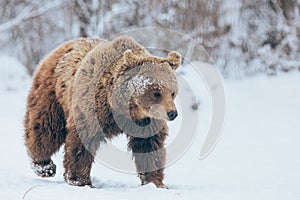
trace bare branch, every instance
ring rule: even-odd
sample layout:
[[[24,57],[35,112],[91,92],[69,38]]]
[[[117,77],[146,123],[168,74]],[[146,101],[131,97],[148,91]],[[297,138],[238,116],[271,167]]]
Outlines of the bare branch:
[[[22,13],[20,14],[16,17],[2,24],[0,24],[0,32],[2,32],[10,29],[27,20],[40,16],[53,9],[63,5],[64,4],[68,2],[69,1],[65,1],[55,0],[57,1],[52,1],[39,8],[36,10],[31,10],[33,9],[29,6],[25,7]]]

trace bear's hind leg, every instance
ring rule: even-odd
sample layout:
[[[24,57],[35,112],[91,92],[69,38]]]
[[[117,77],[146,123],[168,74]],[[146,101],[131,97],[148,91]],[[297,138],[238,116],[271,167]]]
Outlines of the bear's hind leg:
[[[66,139],[65,148],[64,166],[65,170],[64,176],[66,183],[67,181],[70,185],[79,186],[83,186],[87,185],[94,188],[91,181],[90,174],[95,155],[98,148],[100,144],[100,139],[96,136],[89,138],[89,150],[83,143],[77,132],[75,127],[71,127],[73,128],[68,129],[68,135]]]
[[[56,166],[51,159],[51,157],[54,153],[58,151],[61,146],[65,141],[66,133],[64,114],[62,109],[60,105],[56,100],[53,94],[47,97],[42,99],[37,96],[30,94],[28,101],[28,109],[26,113],[24,124],[25,124],[25,141],[28,153],[32,160],[32,167],[34,171],[38,176],[43,177],[50,177],[55,176],[56,172]]]

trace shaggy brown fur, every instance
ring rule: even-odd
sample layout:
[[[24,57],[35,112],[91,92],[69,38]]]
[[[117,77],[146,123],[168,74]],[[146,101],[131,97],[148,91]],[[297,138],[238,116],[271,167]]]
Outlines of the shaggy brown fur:
[[[177,85],[174,71],[178,68],[181,62],[181,58],[177,52],[170,52],[167,58],[161,58],[152,56],[141,46],[129,38],[120,37],[110,42],[95,38],[89,39],[79,39],[68,42],[57,48],[41,62],[35,75],[32,87],[27,100],[27,110],[24,122],[25,126],[25,140],[29,155],[32,160],[35,171],[39,176],[46,177],[54,176],[57,168],[50,158],[65,142],[65,149],[64,166],[65,170],[64,177],[70,184],[80,186],[91,185],[90,173],[95,154],[101,143],[125,131],[129,139],[128,149],[132,150],[138,173],[143,185],[152,182],[158,187],[164,187],[163,180],[163,171],[165,163],[166,153],[164,147],[164,143],[168,130],[165,120],[172,120],[178,115],[173,101],[177,92]],[[151,84],[141,90],[141,83],[132,81],[135,76],[145,76],[152,77]],[[150,108],[154,104],[160,105],[154,109]]]

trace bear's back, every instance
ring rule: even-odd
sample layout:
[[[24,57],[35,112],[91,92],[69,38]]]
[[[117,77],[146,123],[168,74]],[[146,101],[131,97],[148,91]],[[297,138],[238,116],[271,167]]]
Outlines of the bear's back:
[[[81,38],[76,40],[71,41],[71,48],[66,52],[62,55],[55,67],[55,73],[57,78],[56,87],[55,92],[56,90],[56,96],[58,101],[64,109],[66,115],[68,115],[68,111],[70,107],[68,104],[72,101],[71,99],[73,87],[74,77],[77,71],[80,67],[83,60],[89,52],[93,50],[96,46],[105,41],[98,38]]]

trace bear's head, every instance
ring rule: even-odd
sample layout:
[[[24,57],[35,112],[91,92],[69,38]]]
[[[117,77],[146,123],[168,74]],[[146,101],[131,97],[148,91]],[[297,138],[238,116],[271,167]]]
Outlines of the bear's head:
[[[115,84],[115,95],[113,95],[114,106],[113,107],[123,113],[127,112],[134,121],[147,121],[150,119],[157,119],[167,121],[173,121],[178,115],[174,101],[178,91],[178,89],[175,71],[181,64],[181,56],[176,52],[170,52],[166,58],[156,57],[151,55],[143,49],[138,49],[136,50],[126,50],[122,59],[123,65],[124,65],[122,73],[118,76],[118,84]]]

